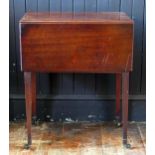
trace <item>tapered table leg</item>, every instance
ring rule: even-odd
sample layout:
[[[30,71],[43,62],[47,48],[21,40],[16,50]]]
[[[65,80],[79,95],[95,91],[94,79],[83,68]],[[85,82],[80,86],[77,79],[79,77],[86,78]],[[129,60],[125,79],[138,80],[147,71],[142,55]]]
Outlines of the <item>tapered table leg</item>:
[[[121,89],[121,75],[122,74],[118,73],[116,75],[116,108],[115,115],[116,125],[119,126],[121,125],[120,110],[120,103]]]
[[[32,124],[36,125],[37,121],[36,110],[36,73],[31,72],[33,73],[31,73],[32,79],[31,85],[32,97]]]
[[[32,85],[31,87],[32,91],[31,89],[32,93],[32,116],[35,117],[36,117],[36,73],[31,73],[32,78],[31,85]]]
[[[127,143],[127,134],[128,118],[128,100],[129,84],[129,72],[125,72],[123,73],[122,74],[122,115],[123,131],[123,142],[124,146],[128,147],[127,148],[131,146]]]
[[[34,109],[33,113],[34,111],[35,113],[35,105],[33,104],[37,104],[35,102],[35,90],[36,92],[35,87],[35,73],[29,72],[24,72],[25,89],[25,93],[26,105],[26,124],[27,130],[28,142],[25,146],[26,148],[30,148],[28,147],[32,144],[31,133],[31,124],[32,122],[31,123],[32,115],[32,104]]]

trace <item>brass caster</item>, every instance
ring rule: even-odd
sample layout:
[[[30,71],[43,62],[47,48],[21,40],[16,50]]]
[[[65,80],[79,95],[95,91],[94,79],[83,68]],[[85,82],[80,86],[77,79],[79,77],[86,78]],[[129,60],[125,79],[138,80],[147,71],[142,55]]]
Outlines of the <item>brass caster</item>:
[[[28,149],[26,150],[30,149],[30,145],[28,144],[24,144],[24,149]]]
[[[115,126],[117,127],[121,127],[122,125],[122,124],[119,118],[117,116],[114,121]]]
[[[131,145],[129,144],[124,144],[124,145],[127,149],[131,149]]]
[[[37,125],[38,123],[37,118],[38,117],[34,116],[32,118],[32,123],[33,125]]]
[[[121,127],[122,125],[122,123],[121,122],[117,122],[116,127]]]

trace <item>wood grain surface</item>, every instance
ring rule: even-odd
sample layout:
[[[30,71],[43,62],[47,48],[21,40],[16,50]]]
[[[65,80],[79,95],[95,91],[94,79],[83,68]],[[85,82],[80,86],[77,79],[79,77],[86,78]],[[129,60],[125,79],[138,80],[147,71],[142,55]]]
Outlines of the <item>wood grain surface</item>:
[[[124,13],[117,13],[112,12],[108,13],[75,13],[77,14],[69,13],[27,13],[20,21],[20,34],[21,42],[20,46],[21,58],[21,65],[23,71],[49,72],[57,72],[94,73],[107,73],[126,72],[132,70],[133,44],[133,21]]]

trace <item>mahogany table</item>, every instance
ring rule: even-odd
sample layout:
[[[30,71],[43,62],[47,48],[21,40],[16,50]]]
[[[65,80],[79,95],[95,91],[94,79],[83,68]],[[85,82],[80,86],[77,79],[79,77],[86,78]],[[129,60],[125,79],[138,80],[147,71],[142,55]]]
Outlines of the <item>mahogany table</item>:
[[[127,142],[128,107],[129,74],[132,70],[133,52],[133,21],[124,13],[113,12],[87,13],[40,13],[30,12],[25,14],[19,23],[20,37],[21,70],[24,71],[25,89],[26,105],[27,129],[28,141],[27,148],[31,145],[32,141],[31,136],[31,117],[36,115],[36,73],[39,72],[68,73],[112,73],[116,74],[116,116],[119,116],[120,110],[121,76],[122,78],[122,114],[123,136],[123,143],[125,146],[129,146]]]

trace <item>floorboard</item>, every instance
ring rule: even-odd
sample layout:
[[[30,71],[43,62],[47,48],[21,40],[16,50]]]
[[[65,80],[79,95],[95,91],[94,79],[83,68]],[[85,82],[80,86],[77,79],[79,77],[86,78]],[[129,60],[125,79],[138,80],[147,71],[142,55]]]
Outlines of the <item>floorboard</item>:
[[[128,136],[129,142],[133,147],[130,149],[125,149],[122,144],[122,128],[118,128],[111,122],[106,122],[92,123],[88,122],[74,123],[54,123],[56,122],[48,123],[41,123],[35,126],[33,124],[32,129],[33,143],[30,150],[23,149],[23,146],[26,142],[26,133],[25,122],[20,122],[16,123],[10,122],[10,132],[9,136],[10,140],[10,155],[145,155],[146,131],[146,127],[145,123],[129,123],[129,129]]]

